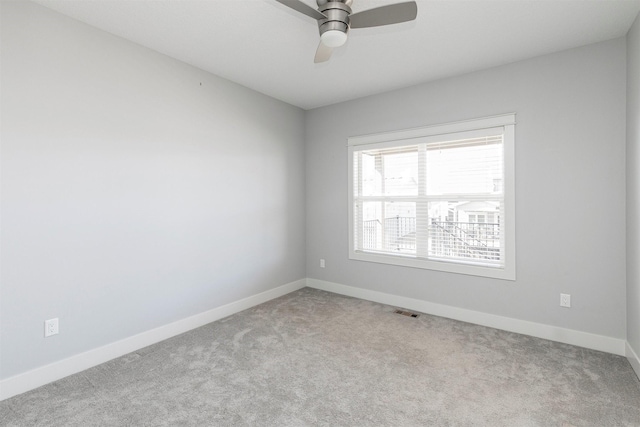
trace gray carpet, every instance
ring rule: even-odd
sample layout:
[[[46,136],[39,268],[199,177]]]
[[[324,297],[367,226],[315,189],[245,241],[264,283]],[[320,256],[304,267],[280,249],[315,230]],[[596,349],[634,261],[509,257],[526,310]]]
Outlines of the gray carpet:
[[[395,308],[307,288],[293,293],[0,403],[1,426],[294,426],[640,426],[640,384],[626,358],[428,315],[413,318],[393,313]]]

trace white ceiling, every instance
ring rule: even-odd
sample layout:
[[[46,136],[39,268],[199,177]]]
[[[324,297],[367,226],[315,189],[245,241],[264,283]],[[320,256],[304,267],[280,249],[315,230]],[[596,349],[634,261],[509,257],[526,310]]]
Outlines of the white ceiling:
[[[625,35],[640,10],[640,0],[508,0],[490,1],[418,0],[418,16],[416,21],[385,27],[352,30],[346,45],[335,52],[328,63],[314,64],[313,59],[319,38],[315,21],[272,0],[35,0],[35,2],[109,32],[240,84],[302,108],[309,109],[516,61]],[[405,0],[354,0],[352,8],[354,12]],[[314,7],[315,0],[301,0]]]

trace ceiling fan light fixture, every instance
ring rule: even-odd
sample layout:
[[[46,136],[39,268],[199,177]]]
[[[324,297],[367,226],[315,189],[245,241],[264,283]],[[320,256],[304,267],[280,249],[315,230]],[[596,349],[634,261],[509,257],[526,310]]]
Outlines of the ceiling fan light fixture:
[[[337,30],[329,30],[324,32],[321,36],[321,41],[325,46],[333,48],[343,46],[347,39],[347,33]]]
[[[330,58],[333,49],[343,46],[347,39],[347,34],[350,29],[375,27],[401,23],[415,20],[417,16],[417,4],[415,0],[411,0],[387,5],[352,13],[351,7],[353,0],[316,0],[319,9],[313,8],[301,0],[274,0],[317,21],[320,40],[314,59],[314,63],[325,62]]]

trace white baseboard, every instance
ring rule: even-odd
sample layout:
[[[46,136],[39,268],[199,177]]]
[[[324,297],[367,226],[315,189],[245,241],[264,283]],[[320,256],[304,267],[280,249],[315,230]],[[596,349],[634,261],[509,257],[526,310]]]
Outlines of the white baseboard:
[[[626,344],[626,356],[635,372],[639,379],[640,377],[640,358],[628,342]]]
[[[0,400],[6,399],[92,367],[137,350],[239,312],[305,287],[306,279],[302,279],[228,304],[124,339],[35,369],[0,381]]]
[[[307,279],[307,286],[318,289],[353,297],[417,311],[424,313],[453,319],[480,325],[578,346],[624,356],[625,352],[625,340],[532,322],[484,313],[400,296],[314,279]]]
[[[300,289],[306,286],[335,293],[408,309],[503,330],[593,349],[627,357],[636,373],[640,376],[640,359],[637,354],[626,341],[594,334],[495,315],[365,289],[314,279],[302,279],[261,293],[142,333],[32,370],[0,381],[0,401],[95,366],[121,356],[244,310]]]

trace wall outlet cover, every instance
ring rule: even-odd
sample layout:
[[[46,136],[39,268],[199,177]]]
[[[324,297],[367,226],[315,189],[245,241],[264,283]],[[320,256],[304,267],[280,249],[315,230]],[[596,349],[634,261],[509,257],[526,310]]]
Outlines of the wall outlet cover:
[[[58,318],[54,318],[45,321],[45,337],[47,337],[58,334],[59,332],[59,322]]]

